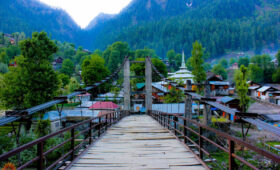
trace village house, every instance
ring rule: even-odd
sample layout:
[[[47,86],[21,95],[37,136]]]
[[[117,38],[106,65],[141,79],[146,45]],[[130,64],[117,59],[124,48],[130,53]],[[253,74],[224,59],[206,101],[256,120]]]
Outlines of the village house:
[[[225,96],[224,97],[218,98],[217,101],[222,104],[230,108],[239,110],[240,112],[241,110],[241,109],[239,105],[240,102],[239,99],[233,98],[234,97]]]
[[[223,78],[221,76],[217,75],[213,74],[215,73],[208,72],[207,75],[207,80],[209,83],[211,87],[211,96],[225,96],[229,95],[229,89],[230,83],[226,81],[223,81]]]
[[[55,59],[52,63],[53,69],[55,70],[59,70],[61,67],[64,59],[61,57],[59,57]]]
[[[269,101],[269,98],[271,98],[278,95],[279,94],[280,94],[279,90],[273,87],[269,86],[263,86],[256,91],[258,93],[256,94],[257,98],[258,98],[262,100]]]

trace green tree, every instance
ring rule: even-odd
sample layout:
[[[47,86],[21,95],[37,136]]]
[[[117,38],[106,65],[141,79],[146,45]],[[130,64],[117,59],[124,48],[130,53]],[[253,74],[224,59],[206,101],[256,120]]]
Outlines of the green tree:
[[[64,87],[69,84],[70,80],[69,76],[65,74],[61,73],[59,74],[58,75],[58,79],[62,81],[62,86]]]
[[[0,61],[0,73],[7,73],[9,70],[7,64],[1,63]]]
[[[230,58],[230,63],[229,61],[230,66],[237,62],[235,58]]]
[[[71,77],[72,73],[73,75],[74,69],[74,63],[69,59],[65,59],[62,64],[62,66],[60,70],[60,72],[67,75]]]
[[[212,72],[216,74],[217,75],[223,76],[222,77],[225,81],[227,78],[227,72],[225,68],[220,64],[218,64],[214,66],[212,70]]]
[[[248,68],[249,70],[249,78],[252,82],[253,81],[257,83],[259,83],[263,82],[264,78],[263,71],[258,65],[254,64],[250,64]]]
[[[9,58],[5,51],[2,51],[0,54],[0,63],[3,63],[8,64],[9,62]]]
[[[241,65],[240,69],[235,71],[234,78],[235,84],[238,97],[240,101],[240,107],[242,108],[242,112],[246,112],[249,106],[250,99],[247,93],[248,93],[248,89],[249,85],[247,83],[247,76],[248,72],[247,68],[243,65]]]
[[[250,62],[248,57],[240,57],[238,61],[238,66],[241,67],[241,65],[245,65],[243,66],[248,67],[249,63]]]
[[[221,63],[222,67],[226,69],[227,67],[228,69],[228,61],[227,60],[223,58],[223,60],[222,58],[219,62],[220,65]]]
[[[104,59],[100,56],[96,54],[91,55],[91,59],[86,59],[83,61],[82,68],[82,78],[86,85],[91,85],[101,80],[109,75],[109,71],[107,67],[105,67],[105,63]]]
[[[168,72],[167,73],[167,68],[165,64],[159,59],[155,58],[153,58],[151,59],[152,63],[162,75],[166,77]],[[145,64],[143,63],[133,63],[131,66],[131,71],[133,71],[136,76],[145,76]],[[161,79],[153,69],[152,76],[154,82],[157,81],[159,81]],[[136,61],[145,61],[145,58],[137,58]],[[136,83],[137,82],[142,82],[144,81],[143,77],[142,79],[137,79]]]
[[[280,50],[279,50],[276,55],[276,58],[278,62],[278,67],[280,67]]]
[[[272,78],[273,82],[276,83],[280,83],[280,69],[279,67],[276,71],[276,72],[273,73]]]
[[[109,69],[112,72],[118,68],[118,67],[122,62],[125,57],[129,55],[129,47],[127,43],[125,42],[116,42],[109,46],[108,46],[106,50],[105,50],[103,54],[103,58],[105,59],[106,63],[106,65]]]
[[[206,73],[203,67],[204,62],[203,58],[204,50],[201,45],[197,40],[193,45],[192,55],[190,59],[191,65],[192,69],[193,67],[192,73],[194,76],[194,81],[199,84],[203,83],[206,79]],[[199,85],[198,91],[201,92],[201,86]]]
[[[71,93],[80,88],[80,85],[76,78],[72,77],[69,82],[70,83],[66,86],[66,90],[67,89],[69,93]]]
[[[144,58],[148,56],[152,58],[158,58],[158,57],[153,49],[150,49],[146,48],[144,49],[137,49],[135,52],[135,58]]]
[[[20,46],[23,56],[17,57],[15,60],[18,66],[14,67],[11,67],[9,72],[4,75],[4,81],[3,88],[0,89],[0,100],[7,109],[13,107],[17,109],[23,109],[31,107],[48,101],[52,99],[57,94],[59,87],[59,81],[57,75],[50,65],[49,59],[53,53],[57,52],[57,46],[48,38],[45,32],[38,33],[36,32],[32,34],[32,38],[20,42]]]
[[[178,103],[182,101],[183,101],[184,94],[183,93],[181,90],[177,90],[176,88],[172,87],[169,92],[164,98],[164,103]]]
[[[51,125],[50,120],[39,120],[35,129],[35,134],[37,135],[37,139],[38,138],[45,136],[51,132]]]

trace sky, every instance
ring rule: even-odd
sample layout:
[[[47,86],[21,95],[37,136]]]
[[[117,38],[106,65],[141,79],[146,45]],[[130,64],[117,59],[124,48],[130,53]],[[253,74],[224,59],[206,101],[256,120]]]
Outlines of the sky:
[[[77,24],[81,26],[81,28],[85,28],[90,22],[93,19],[101,12],[109,14],[116,14],[118,13],[125,7],[129,4],[131,0],[38,0],[53,7],[60,8],[64,9],[74,20]]]

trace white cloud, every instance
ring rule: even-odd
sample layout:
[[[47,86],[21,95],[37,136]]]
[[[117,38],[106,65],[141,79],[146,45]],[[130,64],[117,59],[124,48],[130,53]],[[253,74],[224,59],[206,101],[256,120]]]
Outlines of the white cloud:
[[[114,14],[119,13],[121,9],[122,9],[129,4],[131,0],[38,0],[53,7],[56,7],[64,9],[82,28],[85,28],[93,18],[97,16],[101,12],[110,14]]]

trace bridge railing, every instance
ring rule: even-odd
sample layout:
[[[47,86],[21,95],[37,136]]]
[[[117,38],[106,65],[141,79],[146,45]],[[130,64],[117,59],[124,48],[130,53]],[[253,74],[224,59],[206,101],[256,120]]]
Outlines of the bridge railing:
[[[116,111],[109,113],[96,117],[90,119],[76,124],[45,136],[26,144],[21,146],[1,155],[0,156],[0,162],[8,161],[8,159],[19,154],[24,151],[31,149],[37,146],[37,156],[30,160],[17,167],[18,170],[26,168],[37,163],[37,169],[53,169],[59,164],[67,159],[73,160],[80,154],[76,154],[80,149],[85,148],[89,146],[100,137],[102,133],[106,131],[107,127],[117,122],[124,117],[128,115],[128,112],[124,111]],[[52,163],[51,165],[46,165],[46,156],[51,153],[67,144],[71,143],[70,144],[70,150]],[[46,144],[47,140],[60,135],[64,136],[66,132],[70,132],[71,135],[70,138],[55,146],[47,150],[44,146]],[[85,135],[86,137],[81,140],[79,138],[79,144],[77,144],[77,140],[80,135]],[[85,125],[87,128],[83,129]],[[78,130],[78,128],[81,129],[83,130]]]
[[[274,154],[265,150],[259,148],[247,142],[234,137],[228,134],[207,126],[206,126],[195,121],[181,116],[178,114],[170,114],[157,111],[149,111],[149,115],[152,116],[156,120],[163,126],[167,128],[172,131],[182,143],[186,145],[191,145],[195,147],[201,160],[202,160],[205,155],[211,158],[211,153],[207,150],[207,146],[209,149],[209,145],[212,145],[217,148],[221,151],[227,154],[228,158],[228,169],[237,169],[238,163],[237,165],[236,160],[237,160],[244,164],[253,169],[259,169],[244,158],[246,156],[240,156],[240,154],[236,153],[236,145],[238,145],[244,149],[249,150],[266,158],[276,163],[280,164],[280,156]],[[228,142],[224,145],[222,145],[221,142],[214,141],[213,139],[218,137]],[[191,150],[194,154],[196,153]]]

